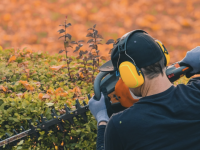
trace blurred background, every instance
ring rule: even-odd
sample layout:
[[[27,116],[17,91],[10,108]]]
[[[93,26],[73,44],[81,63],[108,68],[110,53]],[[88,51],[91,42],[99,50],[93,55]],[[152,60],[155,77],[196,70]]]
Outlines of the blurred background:
[[[67,28],[67,33],[72,34],[72,40],[89,40],[90,38],[86,37],[88,31],[86,30],[96,24],[96,28],[104,38],[102,42],[104,44],[99,47],[100,54],[106,56],[109,60],[109,49],[113,46],[105,44],[108,39],[115,39],[119,38],[127,32],[137,29],[142,29],[148,32],[149,34],[163,43],[170,53],[171,59],[170,63],[173,63],[182,59],[185,55],[187,51],[192,49],[200,44],[200,0],[0,0],[0,45],[4,48],[10,48],[21,49],[25,47],[32,49],[34,51],[47,51],[51,54],[58,53],[60,49],[63,49],[63,39],[58,40],[59,34],[57,31],[62,28],[59,24],[64,24],[65,16],[67,16],[67,23],[71,23],[73,25]],[[89,45],[85,43],[82,49],[87,50]],[[71,49],[70,55],[75,55],[72,51]]]

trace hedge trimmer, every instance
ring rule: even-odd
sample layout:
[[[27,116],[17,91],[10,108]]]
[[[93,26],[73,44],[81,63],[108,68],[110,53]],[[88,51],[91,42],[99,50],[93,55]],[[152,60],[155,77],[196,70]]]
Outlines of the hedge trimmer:
[[[5,136],[7,138],[3,139],[0,139],[0,150],[1,150],[4,145],[9,145],[7,144],[14,143],[11,145],[16,145],[20,140],[29,135],[31,135],[31,138],[39,138],[39,132],[37,131],[38,127],[39,129],[48,133],[50,127],[56,125],[57,125],[61,132],[64,132],[63,123],[66,119],[71,125],[74,125],[73,117],[78,117],[79,115],[83,118],[86,123],[87,121],[87,117],[86,112],[89,111],[89,106],[83,101],[84,106],[81,106],[77,98],[76,102],[75,107],[76,105],[76,110],[71,110],[65,105],[65,114],[58,116],[57,115],[54,108],[51,110],[53,119],[49,120],[47,120],[43,115],[39,116],[41,117],[41,122],[37,121],[37,126],[33,126],[31,120],[29,120],[29,128],[30,129],[26,130],[21,126],[22,132],[18,133],[13,129],[14,136],[10,136],[7,132]],[[106,71],[104,72],[100,72],[97,76],[94,82],[94,91],[96,99],[100,99],[101,95],[101,89],[104,88],[106,89],[108,94],[112,93],[115,89],[116,84],[119,80],[119,76],[117,76],[115,72]],[[171,82],[173,82],[177,80],[188,72],[192,70],[191,68],[183,66],[179,67],[179,63],[175,63],[168,67],[167,68],[166,72],[167,76]],[[115,103],[112,103],[111,106],[115,113],[120,111],[126,109],[126,107],[123,107],[119,102]],[[108,115],[111,116],[111,114],[109,114],[109,109],[108,111]],[[88,99],[90,99],[90,95],[88,95]],[[110,60],[109,62],[106,63],[110,63]],[[117,96],[116,99],[118,99]]]
[[[123,110],[127,108],[124,104],[126,104],[126,102],[132,100],[137,101],[137,99],[135,99],[132,97],[128,88],[123,88],[126,87],[122,84],[118,84],[121,79],[120,78],[118,74],[114,71],[108,71],[110,70],[114,70],[108,67],[113,67],[112,62],[110,61],[107,62],[98,69],[101,71],[97,76],[94,83],[94,90],[95,96],[97,100],[100,100],[101,94],[101,90],[104,91],[106,90],[106,93],[109,94],[115,91],[114,97],[119,101],[108,105],[106,104],[108,116],[110,117],[113,113],[116,113]],[[166,74],[168,78],[172,83],[177,80],[188,72],[192,71],[192,68],[184,66],[180,66],[179,63],[181,62],[176,62],[170,66],[166,67]],[[110,100],[110,98],[109,97],[105,98]],[[119,96],[120,94],[121,98],[117,96]],[[126,95],[130,95],[129,97]]]
[[[41,114],[41,122],[37,121],[37,126],[33,126],[31,120],[28,121],[29,125],[29,129],[27,130],[23,129],[25,128],[21,126],[22,131],[21,133],[17,133],[15,129],[13,129],[14,136],[10,136],[7,132],[5,135],[6,139],[2,140],[1,138],[0,141],[0,150],[2,146],[15,142],[14,143],[14,145],[18,143],[16,142],[19,142],[19,139],[21,139],[29,135],[33,135],[32,138],[34,138],[38,139],[39,137],[39,132],[37,131],[38,127],[39,129],[45,131],[47,134],[48,132],[50,127],[56,125],[59,129],[59,130],[63,132],[64,131],[63,124],[66,119],[71,125],[74,125],[74,121],[73,119],[74,117],[78,117],[79,115],[83,118],[86,123],[87,121],[87,117],[86,113],[89,109],[88,110],[88,105],[83,101],[84,106],[81,106],[77,98],[76,102],[75,107],[76,105],[76,110],[71,111],[67,106],[65,103],[65,114],[58,116],[57,115],[54,108],[50,111],[52,112],[51,114],[53,118],[54,119],[49,120],[45,120],[47,119]],[[89,98],[90,98],[89,94],[88,97]]]

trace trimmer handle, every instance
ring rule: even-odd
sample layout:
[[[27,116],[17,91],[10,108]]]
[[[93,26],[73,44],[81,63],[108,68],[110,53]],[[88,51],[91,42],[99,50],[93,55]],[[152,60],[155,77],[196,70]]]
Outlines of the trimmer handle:
[[[187,73],[193,70],[192,69],[192,68],[184,66],[180,66],[179,63],[180,62],[176,63],[175,63],[168,67],[167,66],[166,73],[166,74],[168,78],[172,83],[177,80],[181,77],[185,75]]]
[[[119,79],[119,77],[115,75],[117,74],[114,72],[100,72],[96,77],[94,83],[94,89],[95,97],[93,97],[97,100],[100,100],[101,96],[101,90],[102,88],[106,88],[108,94],[112,93],[114,91],[115,87],[116,84]]]
[[[119,79],[119,77],[118,75],[117,77],[115,72],[100,72],[95,79],[94,84],[94,90],[95,96],[94,94],[94,99],[99,100],[100,100],[101,96],[101,92],[103,92],[105,100],[106,107],[107,109],[107,113],[109,117],[114,113],[116,113],[125,109],[127,109],[121,105],[120,102],[115,103],[111,103],[110,101],[110,97],[109,99],[108,94],[112,93],[115,89],[115,86]]]
[[[94,87],[95,99],[100,100],[101,94],[101,90],[102,88],[106,88],[107,89],[107,93],[109,94],[113,92],[115,88],[115,86],[118,80],[119,80],[119,76],[118,75],[117,77],[115,72],[100,72],[95,79],[94,83]],[[178,61],[178,63],[175,63],[170,66],[168,66],[166,70],[166,74],[168,78],[172,83],[177,80],[181,77],[185,75],[186,73],[191,71],[193,69],[185,66],[180,66]]]
[[[94,99],[99,100],[100,100],[101,96],[101,92],[100,88],[101,90],[100,84],[101,86],[101,82],[104,77],[110,73],[108,72],[100,72],[96,77],[94,83],[94,90],[95,96],[94,94]]]

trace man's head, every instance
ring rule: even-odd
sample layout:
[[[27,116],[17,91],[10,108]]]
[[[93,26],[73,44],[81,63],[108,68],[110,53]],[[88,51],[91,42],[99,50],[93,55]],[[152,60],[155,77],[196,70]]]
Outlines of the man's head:
[[[164,64],[164,58],[162,58],[162,59],[155,63],[149,66],[148,66],[141,68],[142,71],[146,79],[147,77],[148,79],[149,80],[150,80],[159,76],[160,75],[164,76],[163,75],[165,74],[166,68]]]
[[[112,52],[111,55],[112,66],[113,65],[110,70],[117,71],[119,71],[121,77],[124,82],[128,87],[132,89],[133,93],[138,96],[144,95],[146,95],[141,92],[142,89],[146,89],[146,85],[151,86],[150,83],[153,84],[152,80],[153,81],[157,81],[156,78],[159,79],[164,78],[168,80],[165,73],[165,69],[164,69],[166,65],[169,60],[169,56],[167,51],[164,47],[159,41],[155,41],[152,37],[142,30],[135,30],[137,31],[132,31],[124,35],[116,45],[115,44]],[[142,72],[142,76],[141,74],[140,72]]]
[[[133,60],[139,69],[144,67],[149,66],[157,62],[163,58],[164,56],[163,52],[162,52],[161,48],[157,42],[148,34],[145,31],[141,30],[136,30],[125,34],[121,39],[120,37],[120,41],[115,45],[111,54],[111,60],[114,67],[114,70],[118,70],[121,63],[127,61],[133,62]]]

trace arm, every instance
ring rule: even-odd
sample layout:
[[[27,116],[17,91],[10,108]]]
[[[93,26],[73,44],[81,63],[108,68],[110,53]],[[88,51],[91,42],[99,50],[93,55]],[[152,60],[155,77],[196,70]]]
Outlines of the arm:
[[[105,140],[104,138],[105,144],[105,150],[121,150],[125,149],[122,144],[122,141],[119,134],[118,130],[117,130],[113,121],[113,118],[111,118],[108,123],[106,127],[105,136]]]
[[[114,124],[112,120],[111,119],[108,123],[108,126],[106,122],[100,122],[98,127],[97,142],[97,150],[123,150],[123,147],[121,143],[121,140],[116,129],[115,128]]]
[[[97,140],[97,150],[104,150],[104,135],[107,123],[108,122],[100,122],[98,127]]]
[[[200,85],[200,77],[194,77],[196,78],[191,78],[188,82],[187,84],[189,85],[190,84],[193,82],[198,82]]]
[[[99,101],[97,100],[95,100],[94,95],[89,101],[89,108],[91,112],[97,121],[98,130],[97,139],[97,150],[104,150],[104,134],[107,122],[109,121],[109,116],[108,118],[107,111],[105,101],[104,95],[101,92],[101,97]]]
[[[196,78],[192,78],[188,81],[187,86],[194,88],[198,91],[200,90],[200,77],[194,77]]]
[[[189,78],[194,75],[200,73],[200,46],[197,47],[187,52],[186,56],[183,58],[184,59],[180,61],[179,65],[182,66],[187,66],[192,68],[192,71],[187,73],[186,72],[186,77]]]

